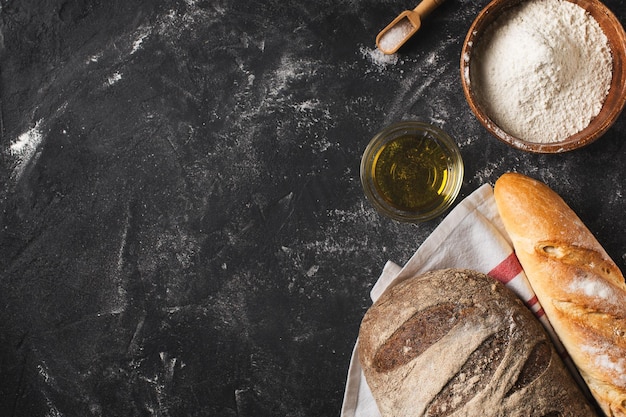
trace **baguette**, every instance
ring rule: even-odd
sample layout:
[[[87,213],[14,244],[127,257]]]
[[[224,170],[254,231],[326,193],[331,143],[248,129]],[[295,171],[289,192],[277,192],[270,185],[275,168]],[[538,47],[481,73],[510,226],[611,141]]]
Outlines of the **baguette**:
[[[556,192],[543,183],[520,174],[506,173],[497,180],[494,189],[495,202],[505,227],[512,241],[518,258],[547,317],[603,412],[610,417],[626,417],[626,286],[622,273],[581,220]]]
[[[446,417],[584,417],[596,415],[561,360],[541,324],[514,294],[501,283],[483,274],[471,270],[446,269],[433,271],[407,279],[386,290],[364,316],[359,332],[358,355],[365,377],[383,417]]]

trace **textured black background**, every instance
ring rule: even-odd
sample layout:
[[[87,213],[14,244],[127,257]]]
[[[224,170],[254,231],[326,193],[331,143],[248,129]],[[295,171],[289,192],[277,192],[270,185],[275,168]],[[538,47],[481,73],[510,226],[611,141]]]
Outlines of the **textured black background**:
[[[383,60],[374,50],[374,37],[397,13],[415,4],[388,0],[283,1],[2,0],[0,12],[0,416],[338,416],[349,360],[362,315],[370,303],[369,292],[386,260],[405,262],[441,219],[420,225],[401,224],[378,216],[365,200],[358,179],[359,158],[371,136],[391,122],[409,118],[430,122],[447,130],[459,145],[467,168],[461,198],[505,172],[515,170],[543,180],[565,197],[624,271],[626,265],[625,202],[626,120],[624,114],[603,138],[584,149],[560,155],[534,155],[511,149],[492,138],[469,112],[459,81],[460,49],[469,25],[486,2],[449,0],[431,15],[399,55]],[[606,1],[623,24],[626,18],[625,1]]]

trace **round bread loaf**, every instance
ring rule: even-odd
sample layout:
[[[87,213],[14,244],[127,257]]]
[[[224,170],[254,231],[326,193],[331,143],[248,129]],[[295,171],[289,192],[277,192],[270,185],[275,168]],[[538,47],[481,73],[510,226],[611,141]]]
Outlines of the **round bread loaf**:
[[[358,354],[366,379],[383,417],[451,416],[562,417],[579,417],[596,415],[560,359],[541,324],[513,293],[501,283],[483,274],[470,270],[447,269],[429,272],[401,282],[388,289],[365,314],[359,331]]]

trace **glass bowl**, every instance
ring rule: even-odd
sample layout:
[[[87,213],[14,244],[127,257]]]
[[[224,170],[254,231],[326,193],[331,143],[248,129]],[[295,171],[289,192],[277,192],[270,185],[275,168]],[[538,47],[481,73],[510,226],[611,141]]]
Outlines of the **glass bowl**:
[[[460,151],[453,139],[445,131],[426,123],[415,121],[404,121],[390,125],[375,135],[366,148],[362,157],[360,169],[360,176],[363,189],[367,198],[380,213],[398,221],[418,223],[433,219],[441,214],[450,207],[459,193],[463,181],[464,166]]]

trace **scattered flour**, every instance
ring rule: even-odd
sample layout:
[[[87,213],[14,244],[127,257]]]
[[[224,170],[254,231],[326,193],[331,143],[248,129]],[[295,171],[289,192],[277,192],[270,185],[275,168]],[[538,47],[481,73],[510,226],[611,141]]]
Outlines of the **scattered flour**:
[[[366,58],[377,67],[381,70],[389,65],[393,65],[397,64],[399,59],[397,54],[386,54],[382,53],[379,49],[374,48],[374,49],[361,46],[360,51],[361,55]]]
[[[149,28],[142,28],[139,33],[137,37],[134,41],[132,47],[132,49],[130,53],[131,55],[135,53],[142,48],[142,45],[145,39],[149,36],[150,32]]]
[[[111,86],[115,84],[122,79],[122,74],[121,76],[120,72],[116,72],[107,78],[106,84],[109,86]]]
[[[603,345],[585,345],[581,346],[581,350],[586,353],[595,358],[595,367],[610,371],[621,377],[615,379],[615,384],[626,384],[626,358],[617,358],[608,354],[610,350],[610,346]]]
[[[36,125],[30,129],[19,136],[16,141],[11,144],[10,149],[12,155],[17,156],[27,156],[33,152],[41,141],[42,135],[39,129],[41,122],[41,120],[36,123]]]
[[[16,160],[16,166],[13,174],[14,178],[19,179],[23,173],[24,169],[29,162],[36,159],[36,151],[42,141],[43,137],[41,129],[42,120],[39,120],[34,127],[23,133],[11,144],[9,149],[11,154]]]
[[[612,58],[607,39],[599,25],[582,7],[564,0],[533,0],[513,9],[497,20],[488,30],[484,41],[477,42],[472,75],[474,88],[492,119],[506,132],[526,141],[548,143],[557,142],[584,129],[600,111],[609,89],[612,75]]]

